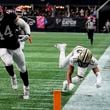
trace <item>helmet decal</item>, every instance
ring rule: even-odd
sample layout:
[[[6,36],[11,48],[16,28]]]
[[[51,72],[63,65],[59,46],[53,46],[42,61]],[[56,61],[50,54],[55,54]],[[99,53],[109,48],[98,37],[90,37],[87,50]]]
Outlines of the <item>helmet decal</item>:
[[[88,49],[86,48],[85,47],[79,55],[78,59],[78,63],[80,63],[79,67],[80,66],[82,65],[82,68],[84,64],[85,65],[87,66],[89,64],[91,60],[92,56],[92,52]],[[87,65],[86,65],[86,64],[87,64]]]

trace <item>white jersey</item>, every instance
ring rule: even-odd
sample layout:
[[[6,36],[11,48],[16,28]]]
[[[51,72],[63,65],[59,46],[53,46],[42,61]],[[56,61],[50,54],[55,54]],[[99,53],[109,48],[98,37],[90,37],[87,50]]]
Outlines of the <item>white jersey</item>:
[[[72,55],[69,60],[69,64],[73,66],[76,65],[78,65],[78,57],[81,52],[81,51],[85,48],[81,46],[77,46],[77,47],[73,49],[72,54]],[[96,57],[92,57],[92,58],[89,64],[86,68],[93,68],[97,66],[98,65],[98,61],[94,58]]]

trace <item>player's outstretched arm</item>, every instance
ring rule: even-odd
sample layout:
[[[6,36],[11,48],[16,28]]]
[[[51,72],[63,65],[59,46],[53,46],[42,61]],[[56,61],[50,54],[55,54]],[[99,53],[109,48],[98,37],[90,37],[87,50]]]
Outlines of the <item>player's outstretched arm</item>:
[[[101,87],[101,85],[102,79],[101,74],[99,70],[98,66],[92,69],[93,71],[96,76],[96,86],[97,88]]]
[[[72,82],[72,74],[74,71],[74,66],[69,65],[67,72],[67,76],[68,88],[69,92],[70,91],[74,88],[74,84]]]
[[[17,17],[16,22],[17,25],[21,27],[24,31],[26,35],[25,37],[24,35],[24,39],[21,40],[27,40],[28,38],[29,43],[32,43],[32,37],[30,36],[30,32],[31,33],[29,24],[28,24],[21,18]]]

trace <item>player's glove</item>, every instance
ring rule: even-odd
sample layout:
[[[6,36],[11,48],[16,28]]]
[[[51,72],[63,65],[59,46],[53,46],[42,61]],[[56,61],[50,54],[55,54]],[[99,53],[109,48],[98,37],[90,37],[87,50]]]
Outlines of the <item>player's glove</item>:
[[[28,40],[31,45],[32,41],[32,39],[31,35],[28,39]]]
[[[72,91],[75,86],[73,83],[69,83],[68,88],[69,91]]]
[[[19,35],[19,41],[23,42],[27,40],[27,38],[28,40],[30,36],[28,35]]]
[[[100,88],[101,87],[101,83],[97,83],[95,84],[97,88]]]
[[[101,87],[101,83],[102,79],[100,73],[98,72],[97,76],[97,80],[95,85],[96,85],[97,88]]]

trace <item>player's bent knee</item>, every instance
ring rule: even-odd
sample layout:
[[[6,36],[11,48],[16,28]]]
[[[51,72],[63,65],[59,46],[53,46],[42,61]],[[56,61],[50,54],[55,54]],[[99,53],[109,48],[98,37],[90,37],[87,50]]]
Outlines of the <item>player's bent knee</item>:
[[[24,65],[25,66],[20,66],[19,68],[22,73],[26,72],[26,66]]]

